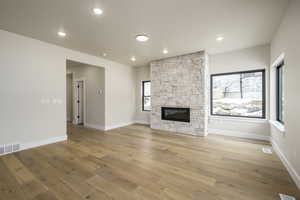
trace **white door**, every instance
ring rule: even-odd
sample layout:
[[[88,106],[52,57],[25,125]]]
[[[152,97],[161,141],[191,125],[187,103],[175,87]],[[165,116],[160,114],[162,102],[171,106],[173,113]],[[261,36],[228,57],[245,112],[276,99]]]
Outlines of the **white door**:
[[[76,81],[75,84],[75,106],[76,114],[75,116],[76,120],[76,124],[83,124],[84,122],[84,89],[84,82],[82,81]]]

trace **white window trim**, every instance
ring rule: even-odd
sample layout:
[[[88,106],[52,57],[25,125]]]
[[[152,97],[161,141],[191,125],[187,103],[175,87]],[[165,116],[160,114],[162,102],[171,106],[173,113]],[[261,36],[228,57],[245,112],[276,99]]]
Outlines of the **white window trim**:
[[[283,124],[276,120],[269,120],[269,123],[274,127],[281,133],[284,134],[285,132],[285,128],[284,124]],[[274,61],[272,65],[271,65],[274,70],[276,70],[276,68],[279,64],[285,60],[285,54],[283,53],[281,53],[279,57]],[[275,115],[277,115],[276,107],[271,109],[275,110]],[[275,80],[275,84],[277,84],[276,81],[278,80]],[[275,88],[276,90],[276,85]],[[276,101],[275,104],[276,106]],[[276,91],[275,92],[276,94]]]
[[[216,116],[210,115],[209,118],[209,120],[216,120],[233,121],[245,122],[252,123],[268,123],[268,120],[267,119],[259,118],[254,118],[238,117],[222,116]]]
[[[285,56],[285,54],[284,53],[280,53],[282,54],[275,60],[271,66],[274,68],[276,68],[283,60],[284,62]]]
[[[279,121],[273,120],[269,120],[269,123],[274,127],[280,132],[284,134],[285,132],[285,126],[281,123]]]

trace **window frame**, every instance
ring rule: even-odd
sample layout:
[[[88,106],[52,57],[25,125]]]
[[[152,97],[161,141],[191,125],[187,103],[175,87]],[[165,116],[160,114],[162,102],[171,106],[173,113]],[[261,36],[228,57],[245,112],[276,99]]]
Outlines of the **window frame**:
[[[151,99],[151,93],[150,96],[146,95],[148,96],[145,96],[145,92],[144,87],[145,83],[146,83],[150,82],[151,85],[151,82],[152,81],[148,80],[146,81],[142,81],[142,111],[151,112],[151,108],[150,110],[145,110],[144,103],[144,99],[145,97],[150,97]]]
[[[212,116],[231,117],[243,118],[258,119],[266,119],[266,76],[265,78],[266,70],[264,69],[257,69],[259,70],[254,70],[242,71],[225,73],[213,74],[211,74],[210,79],[210,115]],[[262,74],[262,115],[261,117],[249,116],[232,115],[228,115],[214,114],[213,111],[213,78],[217,76],[231,75],[238,74],[252,73],[256,73],[257,72],[261,72]]]
[[[284,92],[282,86],[283,88],[282,81],[282,75],[284,74],[281,74],[281,81],[280,78],[280,68],[282,73],[285,65],[284,60],[277,65],[276,66],[276,121],[281,122],[279,123],[284,124],[284,120],[282,115],[283,111],[283,108],[281,108],[283,92]],[[281,87],[281,92],[280,90]],[[280,84],[281,82],[281,86]]]

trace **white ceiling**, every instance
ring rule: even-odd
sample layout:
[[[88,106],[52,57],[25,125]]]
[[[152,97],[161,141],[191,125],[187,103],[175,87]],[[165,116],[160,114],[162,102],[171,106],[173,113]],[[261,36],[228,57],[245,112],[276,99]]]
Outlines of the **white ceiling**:
[[[107,53],[107,58],[122,63],[137,66],[145,65],[149,61],[166,57],[193,52],[205,49],[211,54],[219,53],[252,46],[269,43],[284,13],[289,0],[0,0],[0,29],[6,30],[83,52],[102,57],[103,52]],[[135,40],[135,35],[145,33],[151,37],[147,43],[140,43]],[[105,12],[100,16],[95,16],[91,10],[95,7],[100,7]],[[56,33],[60,30],[64,30],[67,34],[67,38],[59,38]],[[216,42],[216,36],[222,34],[225,38],[223,42]],[[169,54],[163,56],[162,51],[165,47],[169,50]],[[130,56],[135,56],[137,60],[134,64],[130,60]]]

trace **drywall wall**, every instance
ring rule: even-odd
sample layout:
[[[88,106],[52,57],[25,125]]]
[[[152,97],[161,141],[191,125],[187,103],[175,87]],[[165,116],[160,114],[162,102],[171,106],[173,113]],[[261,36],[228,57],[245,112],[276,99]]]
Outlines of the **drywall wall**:
[[[66,103],[67,109],[67,120],[68,122],[72,122],[73,120],[73,102],[72,104],[73,98],[73,74],[67,74],[66,77],[67,78],[66,83],[66,87],[67,93],[66,97],[67,101]]]
[[[243,71],[261,69],[266,69],[266,96],[268,97],[268,72],[270,60],[270,45],[263,45],[254,47],[221,54],[211,55],[209,61],[210,63],[209,68],[210,74],[215,74],[222,73]],[[209,123],[209,133],[222,134],[235,136],[252,138],[261,139],[269,139],[269,125],[267,120],[245,119],[234,118],[226,117],[220,117],[210,116]],[[268,98],[266,100],[266,114],[268,120],[268,112],[269,108],[268,103]]]
[[[299,121],[300,105],[299,106],[300,98],[299,92],[300,62],[300,38],[299,40],[300,25],[299,21],[300,17],[300,1],[296,0],[291,0],[287,11],[278,30],[271,43],[271,63],[273,63],[283,52],[285,56],[284,59],[285,63],[284,70],[284,94],[285,100],[284,111],[285,115],[284,119],[285,123],[285,133],[282,132],[272,125],[271,128],[272,141],[275,147],[279,151],[284,162],[299,188],[300,188],[300,125]],[[275,68],[271,65],[270,84],[270,103],[271,107],[270,111],[271,120],[276,120],[275,99]]]
[[[110,129],[121,126],[127,125],[134,122],[135,109],[136,105],[135,100],[135,82],[134,69],[131,67],[124,67],[124,65],[118,64],[113,67],[109,67],[105,68],[105,91],[106,113],[106,129]]]
[[[85,114],[86,114],[84,121],[85,121],[85,125],[92,127],[99,127],[99,129],[105,129],[105,72],[104,68],[79,63],[75,66],[69,65],[67,61],[67,73],[72,73],[74,80],[84,80],[85,88],[85,102],[84,102],[86,110]],[[76,116],[73,115],[74,120]],[[67,107],[69,107],[68,104],[67,102]],[[69,102],[71,101],[66,101]]]
[[[32,147],[36,143],[54,138],[66,138],[66,59],[97,66],[105,67],[105,89],[106,93],[105,98],[106,105],[105,114],[105,124],[107,128],[116,127],[133,122],[135,110],[134,69],[130,66],[125,65],[104,59],[68,49],[5,31],[0,30],[0,79],[1,101],[0,108],[1,112],[0,121],[1,132],[0,139],[1,144],[18,142],[23,144],[30,143]]]
[[[136,67],[135,70],[135,79],[136,83],[135,87],[136,91],[136,105],[135,120],[137,123],[146,124],[150,124],[150,118],[151,112],[142,110],[142,81],[146,81],[151,80],[150,75],[150,65],[146,66],[140,67]]]

